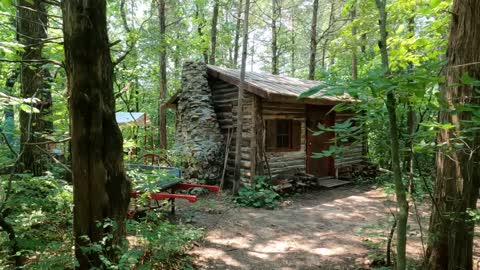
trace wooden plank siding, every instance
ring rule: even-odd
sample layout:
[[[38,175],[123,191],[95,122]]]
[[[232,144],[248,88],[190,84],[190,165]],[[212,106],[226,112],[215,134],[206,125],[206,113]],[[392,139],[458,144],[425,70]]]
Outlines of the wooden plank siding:
[[[267,158],[269,168],[272,175],[289,174],[306,171],[306,121],[307,116],[305,104],[272,102],[248,92],[244,92],[244,109],[241,155],[241,178],[243,183],[251,183],[253,175],[268,174],[265,158]],[[228,155],[226,175],[227,179],[233,179],[235,160],[235,132],[237,112],[237,102],[238,88],[234,85],[217,78],[209,77],[209,83],[212,93],[214,107],[225,141],[230,130],[232,138]],[[300,149],[294,151],[272,152],[264,152],[266,139],[265,120],[288,119],[300,122]],[[363,161],[365,156],[365,149],[362,144],[356,144],[349,147],[342,156],[335,157],[334,162],[336,169]],[[335,123],[340,123],[352,117],[353,113],[336,113]]]
[[[296,171],[305,172],[306,166],[306,108],[304,104],[281,103],[270,102],[264,101],[262,104],[262,115],[264,120],[279,119],[289,119],[301,122],[300,129],[301,138],[300,139],[300,149],[296,151],[280,152],[265,152],[272,175],[298,172]]]
[[[235,130],[237,117],[238,93],[238,87],[218,79],[209,78],[209,85],[211,89],[215,112],[216,112],[220,127],[222,133],[225,141],[230,130],[232,138],[228,155],[226,175],[228,179],[233,179],[233,176],[235,164],[235,154],[236,134]],[[252,129],[252,116],[253,94],[246,92],[244,94],[243,107],[244,113],[242,131],[241,156],[240,168],[242,181],[245,182],[249,182],[251,177],[250,140]]]
[[[337,169],[346,166],[361,162],[361,161],[365,160],[365,148],[364,141],[360,143],[356,143],[349,145],[345,145],[347,148],[343,153],[335,158],[335,166]],[[338,123],[342,123],[347,120],[353,117],[355,115],[352,113],[347,113],[349,112],[341,113],[337,112],[335,122]]]

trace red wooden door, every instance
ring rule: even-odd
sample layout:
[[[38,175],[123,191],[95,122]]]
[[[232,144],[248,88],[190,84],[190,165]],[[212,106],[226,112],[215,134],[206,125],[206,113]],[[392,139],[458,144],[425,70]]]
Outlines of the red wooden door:
[[[334,132],[325,132],[319,135],[314,136],[313,133],[319,130],[318,125],[319,124],[326,126],[330,126],[334,125],[335,114],[333,111],[329,113],[331,107],[323,106],[317,106],[309,105],[307,108],[307,121],[306,125],[307,129],[307,149],[307,173],[320,177],[325,176],[334,176],[334,161],[333,157],[312,158],[312,154],[321,152],[324,150],[328,150],[332,143],[331,140],[335,137]]]

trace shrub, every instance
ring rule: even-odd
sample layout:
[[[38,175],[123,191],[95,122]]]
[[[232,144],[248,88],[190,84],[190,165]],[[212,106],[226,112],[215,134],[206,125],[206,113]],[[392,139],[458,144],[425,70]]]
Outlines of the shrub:
[[[15,177],[10,189],[10,196],[4,207],[9,210],[6,219],[15,229],[19,248],[19,253],[25,259],[23,269],[74,269],[75,259],[72,252],[72,247],[74,243],[72,223],[73,197],[72,186],[65,181],[57,179],[52,175],[37,177],[19,174]],[[159,213],[149,210],[145,218],[137,220],[127,220],[127,238],[130,244],[114,247],[120,255],[118,261],[114,262],[103,253],[105,241],[109,239],[110,235],[105,235],[103,241],[92,243],[86,248],[85,252],[99,252],[103,263],[102,269],[127,270],[134,266],[138,269],[185,269],[189,267],[189,259],[185,254],[186,249],[203,236],[203,230],[184,224],[175,224],[168,221]],[[0,269],[12,269],[10,257],[10,244],[7,233],[0,229]],[[136,173],[137,185],[145,189],[154,188],[153,184],[149,186],[158,175]],[[0,205],[4,204],[8,182],[0,177]],[[98,224],[104,226],[113,226],[108,222]],[[170,176],[165,176],[165,180],[172,180]]]
[[[256,180],[254,185],[248,186],[241,188],[238,195],[235,199],[235,202],[242,206],[248,206],[258,208],[274,209],[278,206],[280,197],[278,193],[275,192],[272,185],[263,177],[258,177],[258,176],[254,179]]]

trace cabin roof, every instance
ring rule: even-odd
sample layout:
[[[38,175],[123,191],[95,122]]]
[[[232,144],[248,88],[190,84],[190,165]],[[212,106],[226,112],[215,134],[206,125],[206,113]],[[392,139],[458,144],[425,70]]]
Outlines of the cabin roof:
[[[345,102],[349,103],[357,101],[348,94],[338,96],[326,95],[326,89],[322,89],[316,94],[306,98],[300,98],[300,94],[315,86],[321,85],[323,82],[319,81],[298,79],[281,75],[274,75],[266,73],[254,72],[246,72],[244,90],[259,96],[267,100],[272,101],[292,103],[300,103],[326,105],[331,105]],[[213,77],[221,80],[236,86],[240,86],[240,70],[233,69],[211,65],[207,65],[207,71],[209,79]],[[176,103],[178,96],[178,92],[167,101],[167,105]]]
[[[326,95],[326,90],[321,90],[317,93],[307,98],[298,99],[302,93],[315,86],[321,85],[323,82],[319,81],[298,79],[281,75],[274,75],[266,73],[252,72],[245,72],[245,90],[266,99],[287,99],[284,101],[298,102],[305,101],[302,103],[318,103],[327,104],[345,102],[351,102],[355,101],[352,97],[347,94],[339,96]],[[208,75],[222,80],[235,85],[239,87],[240,81],[240,70],[233,69],[210,65],[207,65],[207,69]]]

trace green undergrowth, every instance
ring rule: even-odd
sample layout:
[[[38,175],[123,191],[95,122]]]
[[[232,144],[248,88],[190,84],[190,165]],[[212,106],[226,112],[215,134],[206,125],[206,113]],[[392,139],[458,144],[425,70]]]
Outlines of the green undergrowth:
[[[267,181],[265,177],[256,176],[255,180],[255,184],[241,188],[239,191],[238,196],[234,198],[234,201],[241,206],[248,207],[262,208],[271,209],[278,207],[280,199],[280,195],[274,190],[272,185]]]
[[[7,199],[5,205],[7,215],[6,221],[12,225],[16,233],[19,251],[17,254],[23,259],[23,269],[73,269],[75,264],[73,249],[73,192],[72,187],[69,183],[58,179],[52,174],[42,177],[33,177],[27,174],[17,175],[12,183],[8,198],[5,191],[9,189],[7,178],[0,179],[0,206]],[[191,269],[190,258],[184,253],[198,240],[204,235],[204,231],[187,224],[169,222],[163,212],[147,211],[146,216],[140,219],[132,220],[127,220],[127,237],[128,243],[118,251],[121,255],[119,262],[113,263],[104,257],[104,269]],[[6,233],[0,229],[0,269],[11,269],[11,244]],[[102,243],[92,243],[89,252],[102,252]]]

